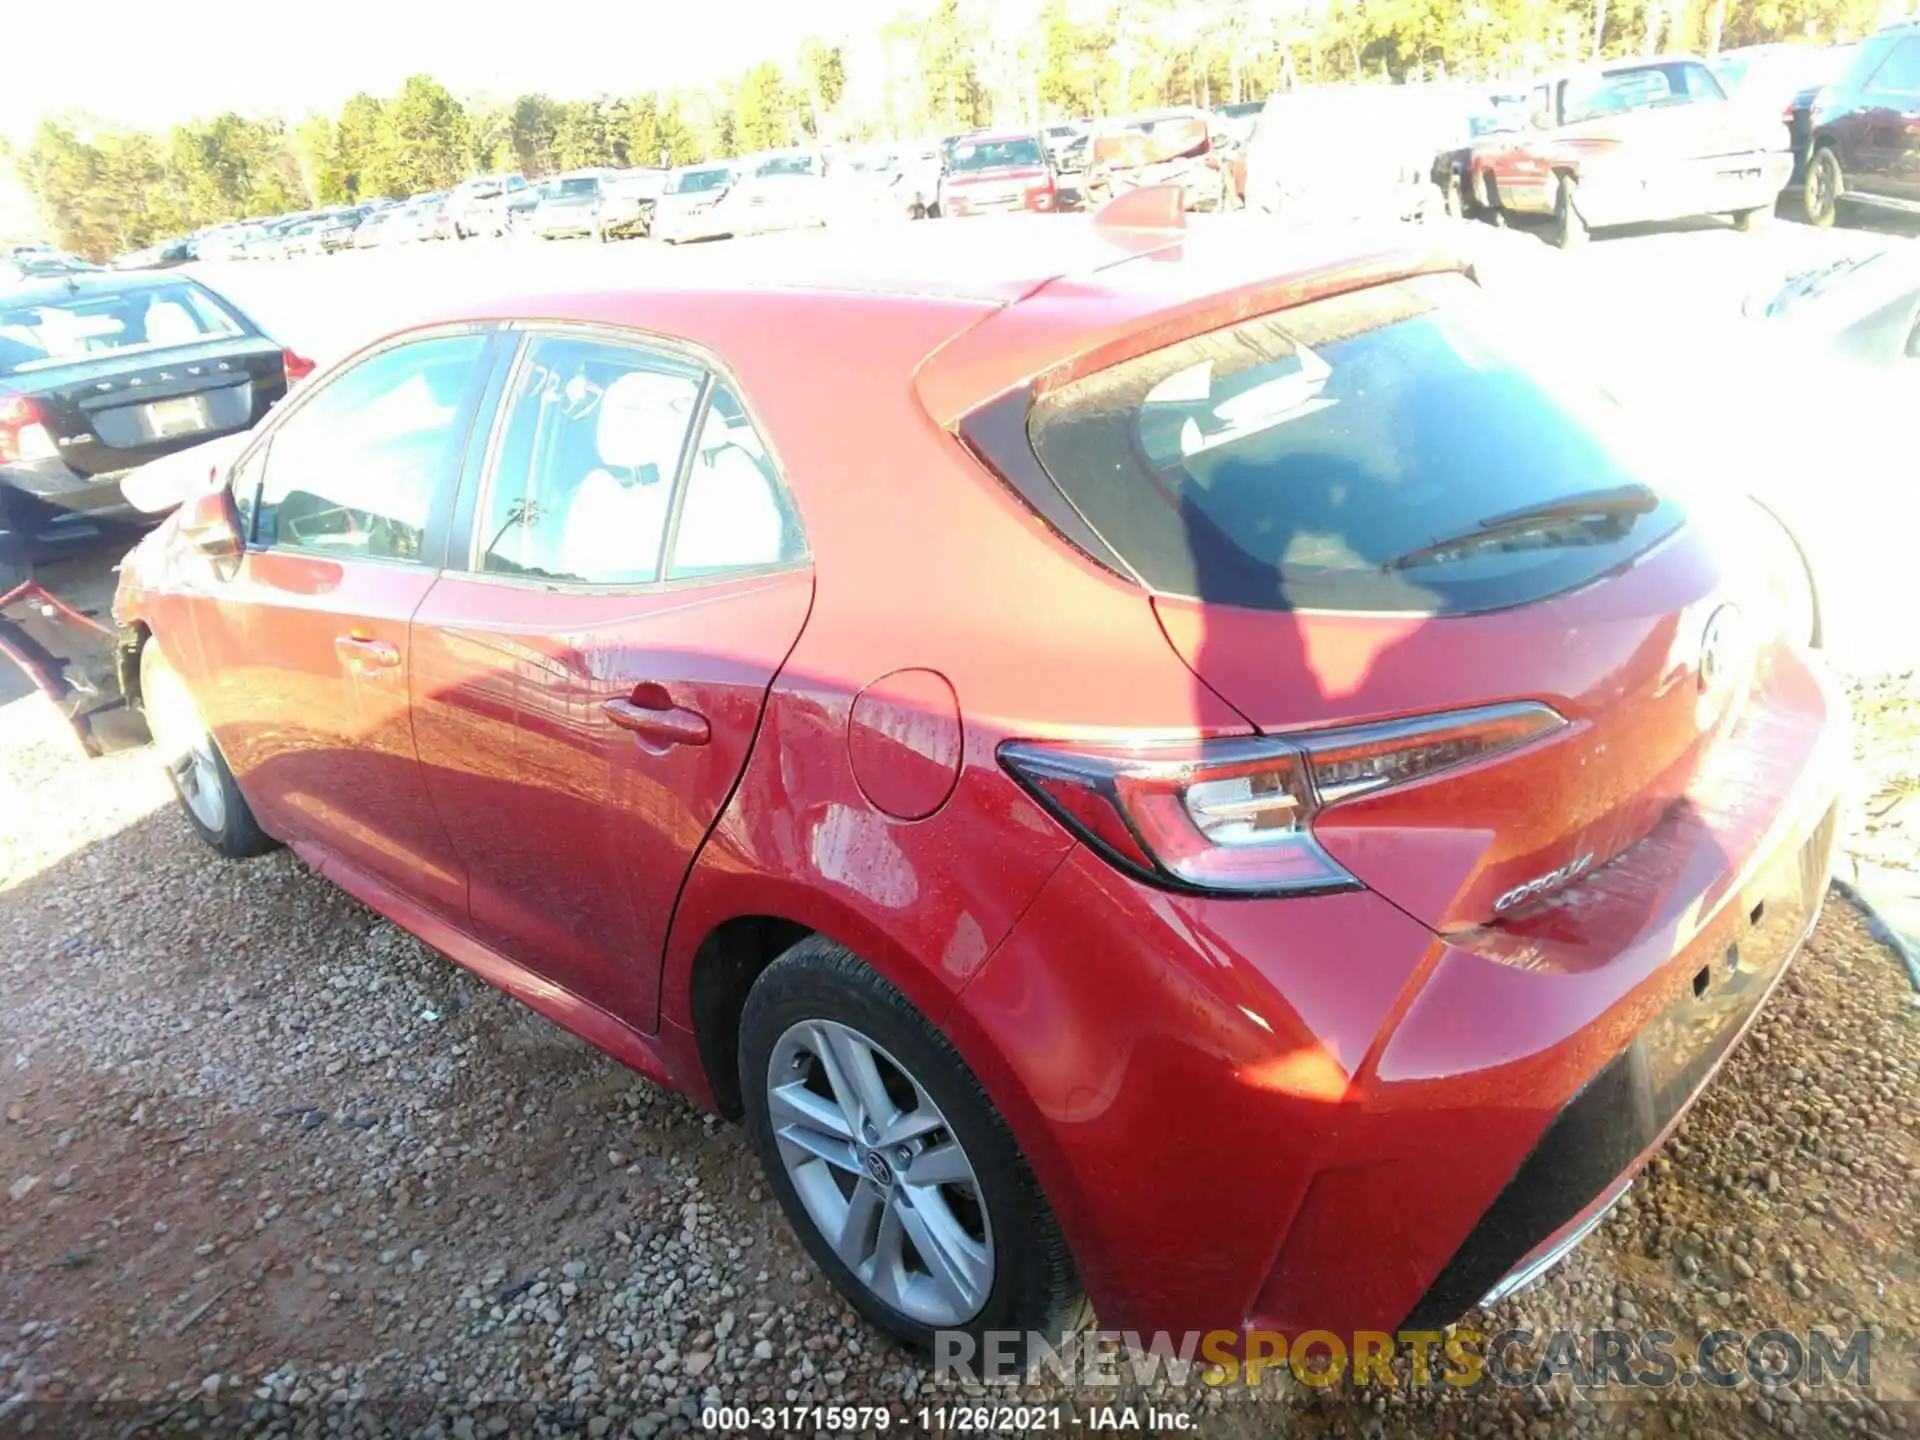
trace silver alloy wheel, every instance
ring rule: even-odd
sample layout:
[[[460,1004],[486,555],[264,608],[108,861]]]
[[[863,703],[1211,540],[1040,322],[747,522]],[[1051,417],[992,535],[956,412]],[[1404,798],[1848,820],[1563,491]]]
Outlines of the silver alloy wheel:
[[[211,736],[201,722],[183,685],[163,660],[149,670],[143,681],[146,714],[157,750],[187,809],[208,831],[217,834],[224,830],[227,813],[223,788]]]
[[[808,1020],[787,1028],[771,1051],[767,1081],[768,1116],[784,1167],[807,1214],[839,1258],[880,1301],[934,1328],[963,1324],[979,1312],[993,1287],[996,1253],[982,1193],[971,1161],[943,1114],[917,1079],[877,1043],[850,1027],[828,1020]]]

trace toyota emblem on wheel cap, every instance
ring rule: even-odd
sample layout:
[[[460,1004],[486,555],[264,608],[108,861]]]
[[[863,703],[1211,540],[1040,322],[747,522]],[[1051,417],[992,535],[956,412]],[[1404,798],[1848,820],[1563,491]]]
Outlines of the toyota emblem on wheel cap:
[[[1699,686],[1702,692],[1712,692],[1731,678],[1743,647],[1742,620],[1738,606],[1727,604],[1717,609],[1709,619],[1702,638],[1699,671]]]
[[[891,1184],[893,1179],[893,1172],[886,1159],[876,1151],[869,1151],[865,1158],[865,1167],[868,1174],[880,1185],[887,1186]]]

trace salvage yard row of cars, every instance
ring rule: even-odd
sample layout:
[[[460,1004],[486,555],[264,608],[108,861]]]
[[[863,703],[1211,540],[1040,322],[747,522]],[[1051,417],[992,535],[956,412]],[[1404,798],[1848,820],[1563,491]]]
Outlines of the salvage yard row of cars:
[[[517,234],[611,240],[649,234],[675,243],[890,215],[906,218],[1095,207],[1133,187],[1177,184],[1188,210],[1252,209],[1281,216],[1449,214],[1541,222],[1558,245],[1579,244],[1593,228],[1724,212],[1745,230],[1767,221],[1784,190],[1812,223],[1830,226],[1848,205],[1920,212],[1920,23],[1890,26],[1852,46],[1770,45],[1722,53],[1711,63],[1692,55],[1637,57],[1509,83],[1310,86],[1211,111],[1185,105],[1123,117],[973,131],[931,145],[771,151],[672,170],[590,168],[531,182],[519,173],[473,177],[448,191],[223,226],[122,258],[122,265],[147,268],[200,259],[280,258],[425,240]]]

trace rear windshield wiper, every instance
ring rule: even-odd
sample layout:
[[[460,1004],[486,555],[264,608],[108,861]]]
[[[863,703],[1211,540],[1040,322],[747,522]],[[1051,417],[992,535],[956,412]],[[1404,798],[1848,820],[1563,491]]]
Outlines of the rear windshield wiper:
[[[1632,484],[1576,494],[1480,519],[1473,529],[1450,535],[1395,556],[1383,563],[1382,569],[1397,570],[1427,563],[1453,553],[1512,536],[1544,530],[1565,522],[1596,521],[1619,521],[1611,538],[1624,534],[1635,520],[1659,507],[1661,497],[1643,485]]]

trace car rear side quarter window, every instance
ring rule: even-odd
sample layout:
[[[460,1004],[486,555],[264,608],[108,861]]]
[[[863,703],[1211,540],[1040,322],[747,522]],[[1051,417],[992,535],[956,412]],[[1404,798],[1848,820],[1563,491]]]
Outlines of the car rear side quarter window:
[[[1683,509],[1662,486],[1663,456],[1631,436],[1611,401],[1494,312],[1464,275],[1426,275],[1326,299],[1190,339],[1046,391],[1033,403],[1026,434],[1043,469],[1106,550],[1152,591],[1251,608],[1461,614],[1527,604],[1579,586],[1632,559],[1683,523]],[[986,456],[1019,489],[1019,468]],[[1030,496],[1043,515],[1058,502]]]
[[[796,563],[806,558],[806,542],[790,496],[765,445],[731,385],[717,382],[712,389],[678,509],[667,578],[675,580]]]

